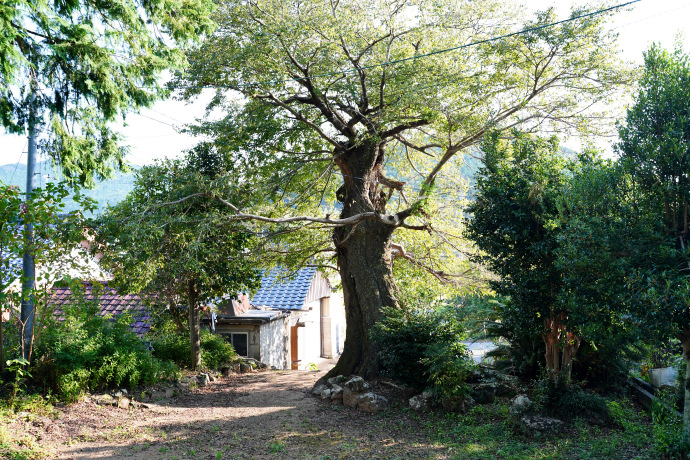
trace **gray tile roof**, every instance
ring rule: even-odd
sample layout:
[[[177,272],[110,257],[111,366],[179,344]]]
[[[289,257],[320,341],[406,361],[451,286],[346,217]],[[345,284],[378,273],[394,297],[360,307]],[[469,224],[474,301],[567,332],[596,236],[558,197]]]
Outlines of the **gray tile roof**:
[[[150,328],[151,319],[143,299],[138,295],[129,294],[123,296],[105,282],[97,282],[97,287],[91,282],[83,282],[83,293],[73,293],[70,287],[53,287],[48,302],[54,309],[55,316],[60,320],[64,320],[61,307],[72,304],[78,297],[88,302],[98,302],[100,316],[110,315],[115,316],[125,312],[131,313],[133,321],[130,325],[130,329],[140,337],[146,334]]]
[[[251,300],[252,305],[259,307],[263,306],[275,309],[288,310],[297,310],[303,308],[307,299],[307,295],[309,291],[317,269],[313,267],[308,267],[299,270],[295,278],[291,280],[282,278],[279,270],[273,270],[263,276],[261,287],[256,294]]]

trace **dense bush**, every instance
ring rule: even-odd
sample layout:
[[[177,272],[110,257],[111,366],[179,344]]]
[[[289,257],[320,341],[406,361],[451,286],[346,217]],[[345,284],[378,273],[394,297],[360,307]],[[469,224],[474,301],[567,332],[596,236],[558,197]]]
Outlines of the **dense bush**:
[[[56,321],[44,330],[36,343],[36,376],[42,379],[45,387],[54,391],[63,399],[70,401],[77,399],[84,392],[90,390],[98,390],[111,386],[121,386],[132,387],[154,383],[160,380],[174,378],[177,373],[177,367],[169,361],[163,361],[152,356],[145,343],[130,330],[131,316],[124,314],[116,318],[102,317],[97,314],[98,306],[85,302],[79,302],[63,309],[64,321]]]
[[[436,310],[412,310],[386,309],[385,319],[378,323],[373,333],[373,338],[379,349],[382,373],[388,377],[419,390],[429,389],[441,397],[445,396],[452,397],[463,393],[465,389],[464,381],[474,365],[466,346],[461,341],[465,335],[457,314],[452,308],[443,308]]]
[[[189,367],[191,358],[190,341],[188,332],[182,333],[178,332],[172,325],[164,325],[151,341],[153,352],[153,356],[161,360],[169,360],[181,367]],[[216,369],[221,365],[230,362],[237,358],[237,354],[231,344],[226,341],[222,336],[203,329],[201,332],[201,349],[202,367],[208,369]]]
[[[153,356],[161,360],[169,360],[181,367],[189,367],[190,357],[190,341],[188,332],[182,333],[178,332],[170,327],[165,327],[162,332],[157,333],[151,342]]]
[[[599,395],[584,390],[579,386],[559,378],[554,381],[547,379],[540,380],[535,388],[535,404],[540,412],[566,419],[571,419],[580,417],[605,423],[609,423],[612,419],[606,399]]]
[[[202,367],[209,369],[217,369],[222,365],[230,362],[238,357],[232,345],[220,335],[212,333],[202,329],[201,340],[201,347]]]

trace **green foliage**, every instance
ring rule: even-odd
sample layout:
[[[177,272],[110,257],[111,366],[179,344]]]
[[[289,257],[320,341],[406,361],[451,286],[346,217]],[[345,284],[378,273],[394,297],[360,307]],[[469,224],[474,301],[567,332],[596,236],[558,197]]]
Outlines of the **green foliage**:
[[[482,251],[472,259],[485,265],[499,277],[490,283],[498,294],[511,299],[501,305],[501,328],[506,331],[504,337],[515,340],[515,347],[525,349],[532,341],[532,337],[540,337],[545,329],[544,321],[568,312],[557,299],[562,287],[561,272],[556,265],[556,251],[559,245],[558,238],[559,196],[567,180],[566,162],[560,155],[556,138],[540,139],[516,132],[514,140],[507,142],[501,140],[498,131],[488,136],[484,144],[485,166],[478,171],[475,202],[467,208],[471,216],[466,221],[466,235]],[[552,329],[549,333],[554,335],[558,332]],[[562,369],[551,369],[558,373]],[[518,370],[525,363],[519,363]]]
[[[190,367],[189,339],[187,335],[179,332],[169,326],[162,332],[157,333],[151,342],[153,356],[162,361],[171,361],[181,367]],[[201,330],[201,351],[202,367],[208,369],[217,369],[222,365],[232,361],[238,357],[233,347],[220,335],[212,333],[206,330]]]
[[[171,362],[165,362],[153,357],[142,340],[130,330],[131,317],[123,313],[115,318],[99,316],[97,305],[84,301],[79,301],[63,309],[64,321],[55,320],[37,342],[36,346],[37,354],[40,358],[37,362],[37,373],[45,380],[44,384],[65,400],[74,401],[84,392],[92,390],[100,390],[109,386],[124,386],[132,388],[141,385],[151,384],[176,377],[177,369]]]
[[[208,369],[218,369],[221,365],[226,364],[234,360],[238,356],[231,344],[220,335],[206,330],[202,330],[201,337],[201,348],[202,366]]]
[[[190,363],[189,342],[189,338],[187,334],[183,334],[169,329],[168,331],[158,334],[151,341],[151,345],[153,349],[152,353],[154,357],[163,361],[171,361],[181,367],[189,367]]]
[[[450,397],[462,394],[465,389],[463,384],[474,364],[466,346],[460,342],[465,335],[462,324],[458,319],[457,312],[450,308],[434,310],[414,310],[386,309],[386,318],[377,324],[373,333],[373,338],[379,349],[382,374],[419,390],[430,389],[440,397],[446,396]]]
[[[497,347],[487,353],[486,357],[494,360],[495,367],[502,372],[530,379],[536,378],[541,369],[545,348],[543,339],[535,331],[532,327],[526,328],[518,326],[511,320],[519,314],[512,305],[510,298],[502,298],[492,301],[487,315],[488,319],[480,324],[485,337],[497,340],[504,338],[505,342],[498,343]]]
[[[471,355],[466,346],[457,339],[455,341],[439,342],[433,343],[428,346],[421,361],[427,375],[427,386],[431,391],[433,395],[440,399],[447,398],[453,399],[467,394],[468,388],[465,382],[475,366]]]
[[[10,400],[10,404],[13,405],[16,398],[21,389],[21,385],[26,378],[30,378],[31,376],[30,372],[28,371],[29,361],[23,358],[19,358],[15,359],[9,360],[6,363],[8,372],[15,375],[12,384],[12,394]]]
[[[83,0],[73,0],[60,2],[17,0],[0,4],[0,108],[0,125],[10,132],[21,133],[27,129],[27,121],[32,118],[37,123],[36,132],[47,131],[49,135],[42,146],[46,152],[61,169],[64,176],[71,184],[92,186],[94,177],[103,178],[108,176],[113,167],[123,169],[127,149],[119,145],[120,135],[112,130],[110,123],[140,107],[148,106],[165,93],[157,82],[164,70],[183,68],[186,62],[183,51],[171,46],[188,44],[200,35],[211,31],[212,24],[209,18],[212,3],[207,0],[174,0],[170,1],[124,0],[113,4]]]
[[[690,452],[690,442],[683,439],[683,421],[681,416],[679,416],[675,409],[675,396],[673,392],[665,391],[658,391],[651,410],[653,425],[654,446],[658,453],[665,459],[681,459],[686,458],[687,453]]]
[[[584,390],[578,386],[559,378],[555,380],[549,379],[541,379],[536,387],[534,396],[537,409],[547,414],[566,419],[573,419],[578,417],[587,418],[600,423],[608,423],[612,421],[611,414],[606,399],[599,395]]]
[[[46,184],[44,188],[36,188],[27,197],[17,188],[0,183],[0,305],[6,308],[12,305],[18,306],[22,300],[22,295],[32,296],[34,309],[32,313],[37,320],[53,314],[46,307],[47,286],[61,279],[71,272],[87,275],[73,252],[79,250],[81,255],[86,254],[79,247],[79,242],[83,240],[85,221],[83,213],[91,211],[95,208],[95,203],[90,199],[78,193],[74,195],[75,202],[79,204],[80,210],[65,212],[65,199],[70,192],[65,182]],[[18,280],[21,286],[25,280],[21,268],[17,261],[22,259],[26,251],[33,256],[37,268],[33,291],[22,292],[18,289],[8,289],[8,286]],[[31,356],[32,343],[25,343],[24,336],[20,333],[21,327],[17,327],[1,333],[10,332],[10,337],[5,337],[0,342],[17,347],[9,351],[14,356]],[[4,348],[0,347],[0,370],[4,365]],[[43,329],[36,329],[34,335],[39,336]],[[13,324],[18,326],[19,318]]]
[[[196,149],[188,153],[184,160],[169,160],[137,170],[134,188],[125,200],[112,208],[98,220],[97,237],[100,243],[98,250],[104,253],[101,263],[112,269],[117,287],[128,292],[143,292],[154,294],[159,304],[155,311],[177,312],[178,305],[186,303],[191,325],[190,343],[196,367],[199,362],[198,336],[200,317],[201,303],[226,294],[233,295],[255,289],[260,282],[260,271],[247,249],[255,244],[256,239],[250,230],[229,218],[230,209],[214,198],[224,194],[226,199],[230,195],[242,203],[249,187],[240,187],[215,178],[225,172],[230,165],[219,152]],[[178,322],[183,327],[180,319],[172,315]]]

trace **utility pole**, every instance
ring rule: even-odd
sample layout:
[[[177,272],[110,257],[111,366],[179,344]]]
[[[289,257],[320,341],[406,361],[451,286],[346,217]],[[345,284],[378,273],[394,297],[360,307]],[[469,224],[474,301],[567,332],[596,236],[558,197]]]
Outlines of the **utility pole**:
[[[22,329],[21,345],[22,357],[28,361],[31,356],[35,313],[34,298],[35,271],[34,256],[32,252],[34,239],[32,222],[28,219],[29,209],[31,205],[30,196],[35,187],[35,168],[37,156],[36,127],[36,114],[35,99],[33,88],[29,98],[30,110],[28,120],[28,146],[26,192],[25,232],[28,236],[27,243],[23,257],[23,279],[20,318]]]

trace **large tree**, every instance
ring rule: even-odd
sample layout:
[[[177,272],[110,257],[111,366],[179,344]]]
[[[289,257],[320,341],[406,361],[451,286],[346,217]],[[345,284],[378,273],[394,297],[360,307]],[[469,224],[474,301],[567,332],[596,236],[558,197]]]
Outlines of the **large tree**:
[[[143,292],[156,301],[150,306],[153,312],[165,312],[178,323],[178,328],[190,332],[190,366],[195,369],[201,365],[200,321],[203,303],[224,295],[235,296],[241,292],[257,288],[260,280],[260,271],[246,250],[254,238],[252,234],[227,222],[224,218],[226,208],[219,203],[209,202],[201,197],[185,199],[188,195],[218,192],[219,185],[213,182],[223,165],[203,150],[189,153],[185,160],[171,160],[144,167],[137,171],[134,187],[125,200],[108,210],[99,220],[97,236],[100,243],[94,250],[103,252],[101,263],[113,271],[115,284],[125,292]],[[184,328],[178,318],[179,310],[185,304],[189,328]],[[225,189],[235,189],[228,194],[239,200],[241,191],[225,183]]]
[[[501,320],[505,327],[520,336],[541,334],[545,347],[545,368],[552,379],[563,377],[569,379],[573,361],[582,340],[569,320],[570,310],[559,299],[563,289],[562,272],[557,266],[560,230],[558,223],[561,209],[560,200],[568,175],[565,159],[560,155],[557,139],[533,139],[522,134],[510,143],[500,141],[497,133],[491,133],[481,147],[485,154],[485,166],[479,169],[477,176],[476,199],[468,208],[467,235],[482,251],[473,258],[491,269],[499,278],[491,283],[497,293],[509,297],[510,301]]]
[[[311,1],[224,1],[217,10],[218,31],[189,56],[189,74],[177,82],[188,98],[211,86],[217,90],[210,109],[220,109],[225,116],[197,127],[195,133],[209,135],[216,146],[232,155],[243,180],[264,191],[265,205],[253,214],[229,203],[238,219],[256,218],[290,227],[306,222],[335,226],[329,246],[335,250],[346,305],[347,335],[344,352],[332,373],[374,375],[378,372],[378,353],[368,334],[381,314],[382,307],[399,305],[391,267],[395,255],[414,260],[393,236],[400,230],[435,231],[434,200],[438,203],[449,165],[458,165],[491,128],[503,132],[517,126],[526,131],[585,127],[593,117],[601,122],[601,114],[587,108],[610,97],[617,86],[627,78],[615,56],[614,35],[605,31],[606,13],[592,14],[591,8],[575,9],[568,20],[558,23],[551,9],[529,18],[524,11],[494,0],[470,1],[395,1],[391,0]],[[306,213],[317,215],[340,212],[340,218],[300,216]],[[437,233],[438,242],[449,241],[448,235]],[[333,201],[331,211],[324,210],[330,197]]]
[[[680,339],[687,366],[685,381],[684,440],[690,443],[690,290],[688,246],[690,181],[690,57],[679,47],[673,52],[666,51],[655,45],[645,55],[644,70],[635,102],[628,110],[624,125],[619,130],[620,141],[617,147],[622,162],[644,195],[644,200],[656,213],[657,221],[664,226],[659,237],[664,243],[645,242],[641,249],[648,253],[654,265],[651,269],[638,268],[629,284],[635,291],[632,304],[635,314],[650,332],[665,336],[674,335]]]

